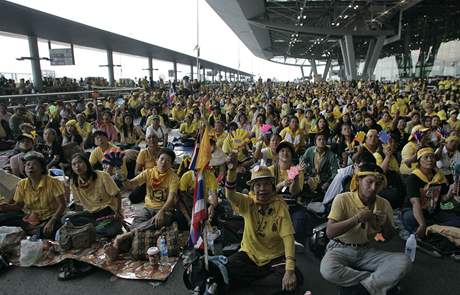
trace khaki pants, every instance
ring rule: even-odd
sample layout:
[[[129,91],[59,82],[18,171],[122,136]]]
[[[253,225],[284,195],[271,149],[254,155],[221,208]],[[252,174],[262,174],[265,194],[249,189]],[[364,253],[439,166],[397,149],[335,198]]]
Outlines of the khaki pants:
[[[375,295],[385,295],[387,291],[396,285],[407,273],[411,267],[411,261],[402,253],[395,253],[378,250],[368,247],[354,247],[341,244],[335,241],[331,240],[327,247],[327,251],[321,262],[320,271],[324,278],[334,284],[344,287],[348,287],[360,284],[365,287],[370,294]]]

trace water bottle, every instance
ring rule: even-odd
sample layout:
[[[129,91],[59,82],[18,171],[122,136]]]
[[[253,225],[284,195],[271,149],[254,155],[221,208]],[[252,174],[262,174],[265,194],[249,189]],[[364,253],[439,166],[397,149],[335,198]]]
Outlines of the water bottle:
[[[414,234],[411,234],[407,240],[406,243],[405,250],[405,254],[413,263],[415,260],[416,250],[417,246],[417,242]]]
[[[207,232],[207,243],[208,251],[209,251],[214,254],[214,234],[213,236],[212,232]]]
[[[159,241],[160,259],[160,268],[167,266],[169,264],[168,251],[166,240],[164,236],[161,236]]]

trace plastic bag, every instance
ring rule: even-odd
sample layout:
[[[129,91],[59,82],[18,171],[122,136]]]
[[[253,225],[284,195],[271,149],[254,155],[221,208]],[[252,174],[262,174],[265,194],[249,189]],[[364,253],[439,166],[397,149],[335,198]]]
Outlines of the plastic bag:
[[[19,243],[25,235],[24,231],[19,227],[2,226],[1,228],[0,226],[0,250],[7,247],[12,246]]]
[[[19,263],[20,261],[20,266],[24,267],[28,267],[33,265],[35,263],[42,257],[43,247],[43,241],[41,240],[33,241],[28,239],[26,240],[22,240],[21,242],[20,257]]]

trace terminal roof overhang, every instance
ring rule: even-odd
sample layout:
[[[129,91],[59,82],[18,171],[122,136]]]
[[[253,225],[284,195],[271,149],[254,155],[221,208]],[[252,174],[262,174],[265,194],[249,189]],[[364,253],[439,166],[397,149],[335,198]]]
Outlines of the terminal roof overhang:
[[[154,58],[160,60],[175,62],[186,65],[196,65],[196,57],[165,48],[93,27],[16,4],[8,1],[0,0],[0,31],[8,33],[29,36],[36,36],[42,39],[72,44],[92,48],[104,50],[111,50],[115,52],[137,56]],[[207,69],[232,73],[248,76],[252,76],[251,74],[202,59],[201,58],[199,63]]]
[[[385,36],[385,45],[380,55],[387,56],[402,53],[404,41],[400,37],[408,32],[410,42],[409,47],[417,50],[422,42],[433,35],[441,38],[443,42],[459,38],[459,30],[454,30],[459,27],[460,7],[458,0],[364,0],[360,1],[328,0],[205,0],[235,33],[250,50],[258,57],[280,63],[300,65],[309,65],[311,59],[320,60],[341,60],[342,57],[338,40],[347,34],[353,36],[354,49],[357,60],[365,60],[370,41],[380,36]]]

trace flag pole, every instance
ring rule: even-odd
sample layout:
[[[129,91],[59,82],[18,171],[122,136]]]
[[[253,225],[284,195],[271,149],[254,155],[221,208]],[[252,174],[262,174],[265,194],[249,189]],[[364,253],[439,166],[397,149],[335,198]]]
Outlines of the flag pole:
[[[206,271],[209,271],[208,256],[208,249],[207,236],[208,226],[206,220],[204,223],[203,235],[204,251],[204,257],[205,267]]]

